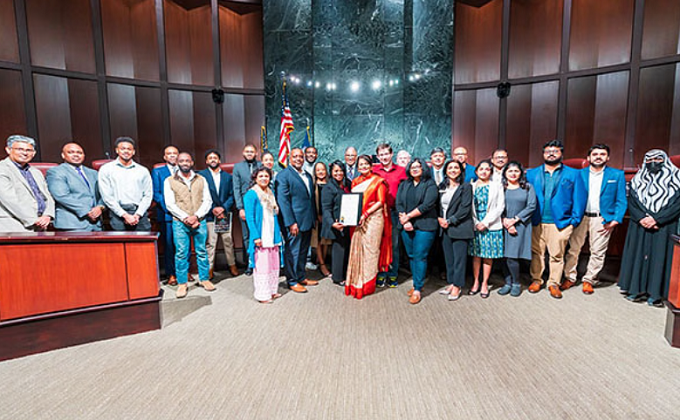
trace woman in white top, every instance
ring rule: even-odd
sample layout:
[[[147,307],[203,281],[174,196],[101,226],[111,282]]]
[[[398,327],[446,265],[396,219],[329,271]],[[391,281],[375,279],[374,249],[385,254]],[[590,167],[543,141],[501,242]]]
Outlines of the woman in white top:
[[[505,207],[504,189],[500,182],[491,181],[492,167],[490,160],[483,160],[477,165],[476,172],[478,179],[472,183],[473,193],[473,206],[472,204],[475,235],[470,245],[469,253],[473,258],[473,270],[474,284],[468,294],[473,295],[481,292],[481,298],[488,298],[489,294],[488,281],[491,271],[493,259],[504,258],[503,232],[502,217]],[[482,274],[482,280],[481,289],[479,278],[481,268]]]

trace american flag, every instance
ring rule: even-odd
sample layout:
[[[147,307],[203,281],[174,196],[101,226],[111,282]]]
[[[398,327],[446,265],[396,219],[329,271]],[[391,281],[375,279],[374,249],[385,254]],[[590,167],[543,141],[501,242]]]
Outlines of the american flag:
[[[290,134],[294,129],[292,117],[286,92],[286,84],[284,81],[283,85],[281,126],[279,140],[279,150],[278,161],[280,165],[286,167],[288,163],[288,159],[291,147],[290,142]]]

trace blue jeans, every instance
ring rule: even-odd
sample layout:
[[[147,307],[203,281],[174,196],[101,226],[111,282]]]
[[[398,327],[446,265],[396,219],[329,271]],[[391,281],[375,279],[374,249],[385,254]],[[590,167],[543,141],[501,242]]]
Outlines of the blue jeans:
[[[416,291],[420,291],[423,286],[427,271],[427,257],[437,233],[436,231],[428,231],[416,230],[409,232],[402,230],[401,236],[404,242],[405,248],[409,258],[411,271],[413,278],[413,286]]]
[[[398,276],[399,264],[399,255],[400,251],[399,240],[400,236],[398,212],[394,208],[390,213],[392,225],[392,262],[389,271],[385,272],[380,272],[378,276],[383,278],[387,277],[391,278],[395,278]]]
[[[204,281],[209,279],[209,273],[210,265],[206,250],[207,230],[207,225],[205,220],[201,220],[199,228],[194,229],[177,220],[172,220],[173,233],[173,237],[175,245],[175,265],[178,284],[184,284],[188,282],[189,263],[189,259],[191,247],[191,236],[194,240],[194,245],[199,273],[199,280]]]

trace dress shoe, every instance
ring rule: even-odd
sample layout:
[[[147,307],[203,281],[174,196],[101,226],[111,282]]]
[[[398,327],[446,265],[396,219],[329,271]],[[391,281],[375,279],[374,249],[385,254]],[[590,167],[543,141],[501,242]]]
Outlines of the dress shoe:
[[[528,286],[528,291],[531,293],[536,293],[539,291],[540,291],[542,285],[541,282],[537,281],[533,281],[529,287]]]
[[[306,279],[302,281],[299,283],[305,286],[315,286],[319,284],[319,282],[314,280]]]
[[[214,270],[212,267],[209,271],[209,280],[215,279],[214,278]]]
[[[186,284],[183,284],[179,285],[177,290],[176,293],[176,298],[183,298],[187,296],[188,290],[188,285]]]
[[[548,287],[551,297],[558,299],[562,298],[562,294],[558,286],[554,285]]]
[[[512,297],[516,297],[520,296],[522,291],[521,287],[522,286],[518,283],[511,285],[511,290],[510,294]]]
[[[574,283],[576,282],[566,279],[562,282],[562,283],[559,288],[563,291],[567,290],[576,284]]]
[[[418,293],[413,293],[410,297],[409,301],[411,304],[415,304],[419,303],[421,299],[421,295],[419,291]]]
[[[414,288],[411,288],[407,293],[407,294],[409,297],[413,295],[414,291]]]
[[[512,286],[510,284],[506,284],[498,290],[498,294],[503,296],[509,294],[511,291]]]
[[[583,282],[583,284],[582,289],[584,294],[593,294],[594,292],[593,286],[592,284],[587,282]]]
[[[291,290],[297,293],[306,293],[307,291],[307,289],[303,286],[300,284],[296,284],[292,286],[289,286],[290,290]]]
[[[238,269],[237,269],[236,265],[231,265],[229,266],[229,270],[231,274],[231,275],[235,277],[239,275]]]
[[[216,290],[216,288],[213,283],[209,280],[204,280],[206,281],[200,281],[199,280],[198,285],[203,288],[207,291],[211,292]]]
[[[167,284],[170,286],[175,286],[179,283],[177,283],[177,279],[175,275],[170,275],[172,276],[169,276]]]

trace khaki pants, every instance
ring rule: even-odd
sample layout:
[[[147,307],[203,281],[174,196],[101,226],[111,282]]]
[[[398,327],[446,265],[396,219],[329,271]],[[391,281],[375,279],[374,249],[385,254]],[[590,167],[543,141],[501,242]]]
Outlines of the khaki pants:
[[[214,267],[215,254],[218,237],[221,237],[223,242],[225,255],[229,266],[235,265],[234,247],[232,238],[231,229],[227,232],[221,233],[215,233],[215,226],[214,222],[207,222],[208,236],[206,246],[211,269]]]
[[[555,224],[541,224],[532,228],[532,257],[530,269],[530,273],[533,281],[543,283],[542,275],[545,268],[544,257],[547,248],[549,256],[549,271],[548,286],[558,286],[561,284],[564,262],[564,253],[571,234],[573,230],[573,226],[568,226],[561,230],[557,228]]]
[[[585,282],[592,284],[596,281],[597,276],[603,267],[609,241],[611,236],[611,231],[604,230],[602,217],[591,217],[585,216],[580,224],[575,228],[573,233],[570,238],[569,243],[570,248],[565,258],[564,274],[566,278],[573,282],[577,281],[577,268],[579,255],[588,234],[589,237],[590,257],[588,263],[586,272],[582,279]]]

